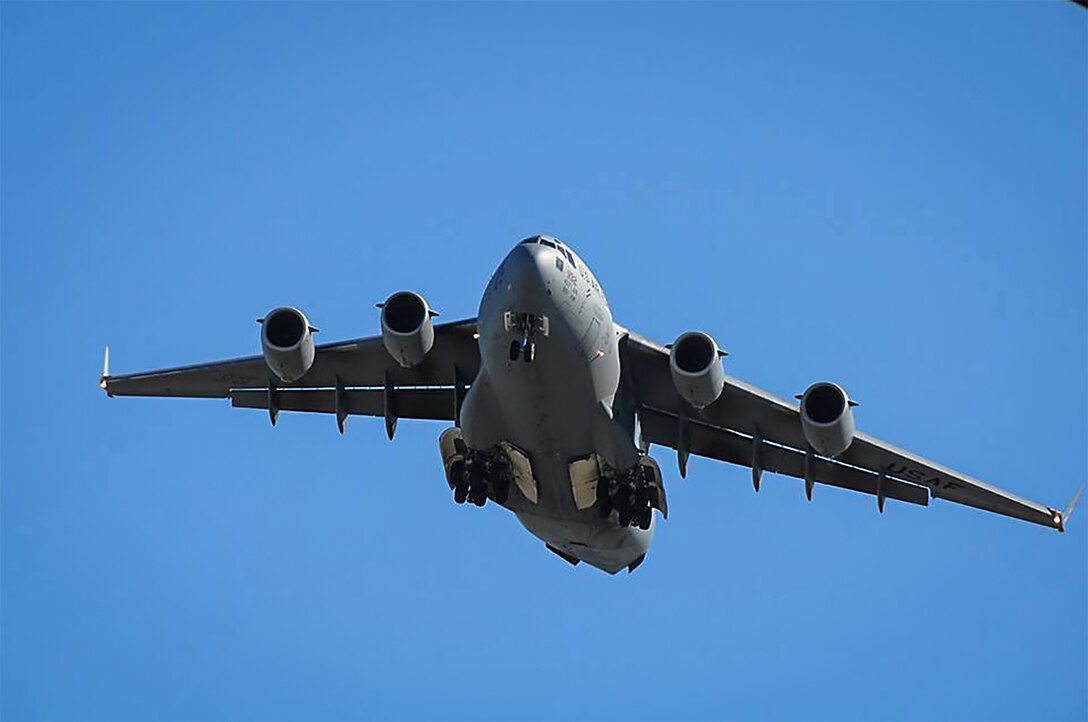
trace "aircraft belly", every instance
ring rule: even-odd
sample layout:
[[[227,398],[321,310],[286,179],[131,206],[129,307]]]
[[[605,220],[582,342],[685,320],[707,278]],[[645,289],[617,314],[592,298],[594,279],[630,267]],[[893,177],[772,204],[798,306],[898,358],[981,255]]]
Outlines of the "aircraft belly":
[[[465,441],[473,448],[488,448],[505,440],[528,455],[537,487],[536,504],[520,493],[512,493],[505,506],[514,512],[525,528],[546,543],[611,574],[637,561],[647,550],[655,528],[620,527],[614,518],[600,519],[596,505],[579,510],[574,497],[569,468],[570,462],[597,454],[620,469],[637,463],[638,455],[633,439],[626,439],[611,417],[611,406],[619,385],[620,370],[614,327],[608,307],[598,289],[593,294],[570,288],[570,267],[560,274],[558,267],[539,263],[530,269],[520,265],[528,262],[525,257],[508,259],[497,272],[480,305],[479,322],[482,369],[464,401],[462,420]],[[547,320],[546,332],[542,325],[532,338],[535,352],[530,361],[510,351],[522,332],[510,327],[509,318],[528,313]]]
[[[621,527],[610,521],[595,520],[583,521],[557,519],[536,514],[531,511],[516,512],[519,521],[529,532],[546,543],[601,570],[613,574],[627,567],[648,551],[656,527],[656,519],[652,519],[650,529],[644,530],[637,527]]]
[[[615,356],[590,361],[585,350],[579,342],[579,328],[571,328],[568,321],[560,317],[552,322],[550,336],[537,340],[536,357],[533,362],[510,361],[504,347],[508,345],[506,337],[497,338],[487,346],[500,352],[487,354],[487,372],[504,425],[503,439],[528,453],[540,491],[536,512],[559,518],[578,519],[594,514],[593,510],[579,511],[575,504],[568,471],[569,461],[588,456],[598,451],[602,422],[601,397],[608,395],[609,389],[600,389],[590,367],[594,363],[608,364],[615,361]]]

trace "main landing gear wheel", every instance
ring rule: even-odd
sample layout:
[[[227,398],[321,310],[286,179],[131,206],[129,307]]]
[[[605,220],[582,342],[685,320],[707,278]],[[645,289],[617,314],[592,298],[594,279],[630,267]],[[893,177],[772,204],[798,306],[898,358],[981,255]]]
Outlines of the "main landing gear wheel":
[[[447,479],[449,486],[454,490],[454,499],[456,503],[461,504],[466,500],[468,493],[468,484],[466,472],[466,463],[464,459],[467,449],[461,440],[457,439],[455,443],[456,450],[461,454],[461,458],[453,460],[449,465],[447,472]]]
[[[617,524],[622,527],[637,526],[645,531],[651,527],[653,518],[653,509],[660,507],[660,490],[651,484],[642,468],[639,467],[626,474],[611,478],[601,477],[597,483],[596,499],[600,518],[607,519],[613,511],[617,512]]]
[[[454,501],[460,505],[468,501],[479,507],[485,506],[489,499],[503,505],[508,502],[516,474],[507,451],[499,447],[483,450],[470,449],[458,438],[454,443],[454,449],[448,453],[456,452],[457,456],[453,456],[447,471],[447,480],[454,493]]]
[[[511,342],[509,354],[510,361],[513,362],[517,361],[521,353],[521,343],[518,339]]]
[[[475,460],[468,468],[468,478],[469,498],[476,506],[481,507],[485,505],[487,500],[487,485],[484,465],[481,461]]]
[[[651,486],[646,488],[646,500],[651,509],[660,507],[660,495],[659,490],[655,487]]]
[[[597,480],[597,491],[596,495],[599,515],[600,519],[607,519],[611,514],[613,508],[608,479],[602,477]]]
[[[455,488],[460,485],[464,485],[465,467],[465,462],[462,460],[456,460],[451,463],[447,475],[448,483]]]
[[[535,342],[529,340],[524,346],[522,356],[524,363],[533,363],[535,356]]]

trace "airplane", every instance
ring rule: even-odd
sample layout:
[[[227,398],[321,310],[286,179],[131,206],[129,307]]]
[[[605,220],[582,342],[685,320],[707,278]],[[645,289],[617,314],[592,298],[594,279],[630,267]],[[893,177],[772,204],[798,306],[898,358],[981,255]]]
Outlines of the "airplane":
[[[483,293],[476,318],[434,324],[436,313],[420,294],[401,290],[379,305],[381,335],[315,346],[316,329],[299,309],[282,306],[259,318],[262,355],[120,376],[110,375],[108,346],[99,385],[111,396],[229,398],[233,407],[267,410],[274,426],[281,410],[333,414],[341,435],[351,414],[383,418],[390,441],[401,418],[451,422],[438,439],[445,477],[456,503],[484,506],[490,501],[514,513],[521,525],[572,566],[583,562],[610,574],[635,570],[646,558],[658,519],[669,515],[661,468],[649,453],[653,445],[675,449],[680,477],[685,477],[691,453],[747,467],[757,493],[765,471],[802,479],[809,502],[818,483],[874,496],[881,514],[888,499],[923,506],[939,498],[1063,531],[1080,490],[1064,512],[1024,499],[855,430],[854,402],[838,384],[817,381],[791,403],[724,373],[723,353],[710,335],[700,331],[683,332],[671,345],[661,345],[616,323],[601,286],[581,256],[554,236],[536,235],[519,242],[502,260]]]

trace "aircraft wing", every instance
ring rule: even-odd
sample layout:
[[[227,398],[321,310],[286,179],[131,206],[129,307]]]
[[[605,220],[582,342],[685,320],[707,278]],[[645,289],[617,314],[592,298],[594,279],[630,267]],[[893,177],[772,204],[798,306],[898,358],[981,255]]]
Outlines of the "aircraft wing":
[[[283,383],[272,375],[262,355],[118,376],[109,375],[108,360],[100,384],[109,396],[136,396],[230,398],[234,407],[269,409],[274,421],[278,410],[335,413],[342,429],[344,416],[356,414],[387,417],[387,429],[400,417],[455,421],[466,385],[476,377],[480,364],[476,319],[434,325],[435,343],[420,365],[403,369],[387,352],[379,336],[320,345],[316,346],[314,363],[304,377],[293,383]]]
[[[875,495],[882,511],[885,497],[925,505],[930,497],[943,499],[1064,531],[1063,512],[1024,499],[862,433],[857,433],[848,449],[836,458],[807,455],[809,447],[802,431],[799,406],[727,375],[722,396],[701,411],[692,408],[678,395],[671,377],[668,348],[628,331],[621,344],[621,359],[627,384],[638,405],[643,441],[678,449],[682,475],[686,466],[686,455],[690,453]],[[758,490],[758,474],[752,474]]]

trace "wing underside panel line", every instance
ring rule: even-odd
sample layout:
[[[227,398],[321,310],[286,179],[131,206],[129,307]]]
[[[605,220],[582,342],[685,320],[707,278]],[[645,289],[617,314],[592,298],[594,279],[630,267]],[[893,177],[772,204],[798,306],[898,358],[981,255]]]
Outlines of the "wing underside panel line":
[[[929,493],[927,488],[887,476],[881,481],[877,473],[821,456],[815,456],[813,474],[815,482],[923,506],[929,505]],[[696,419],[690,419],[690,452],[749,468],[753,458],[754,438],[744,433],[710,425]],[[760,443],[760,456],[763,470],[801,479],[805,478],[806,452],[763,439]],[[675,415],[650,407],[642,407],[640,413],[643,435],[649,442],[676,448],[677,419]]]
[[[397,415],[401,418],[449,421],[453,418],[455,389],[451,387],[429,387],[425,388],[398,388],[394,390],[396,397]],[[337,389],[280,389],[277,393],[277,410],[337,414]],[[340,401],[340,412],[349,415],[381,417],[385,416],[385,389],[381,388],[343,389]],[[268,409],[268,394],[266,389],[235,389],[230,392],[231,406],[238,408]]]

